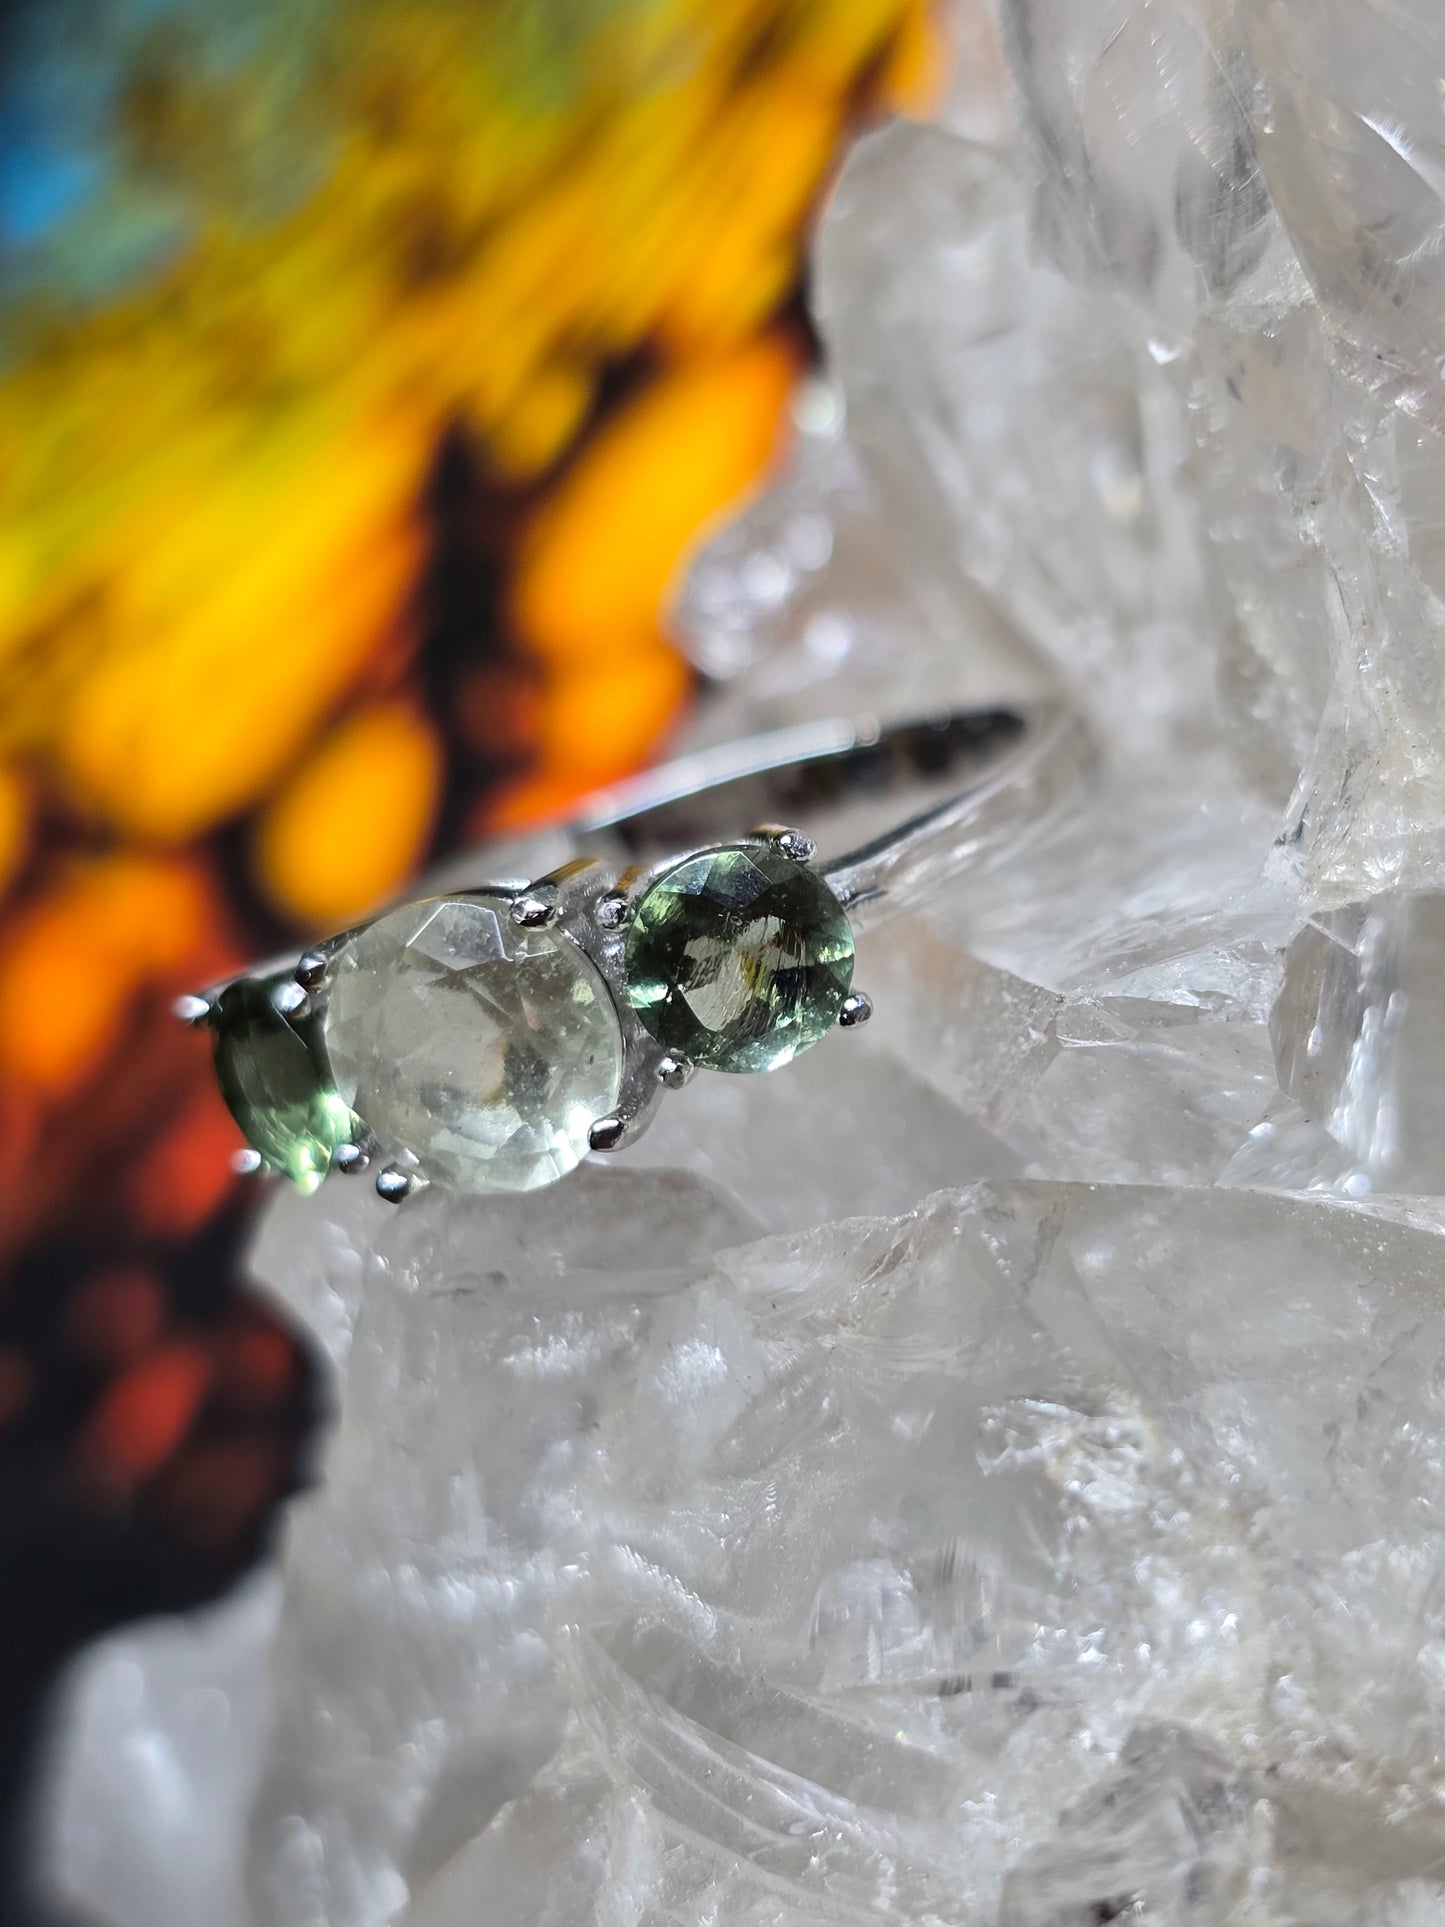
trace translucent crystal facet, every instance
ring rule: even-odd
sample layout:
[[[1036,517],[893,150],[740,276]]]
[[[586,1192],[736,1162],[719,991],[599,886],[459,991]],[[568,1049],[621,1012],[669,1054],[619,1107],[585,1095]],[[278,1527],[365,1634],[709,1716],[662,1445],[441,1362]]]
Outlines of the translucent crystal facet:
[[[738,845],[687,858],[658,879],[641,900],[629,930],[626,959],[629,998],[646,1028],[669,1050],[694,1063],[721,1071],[748,1072],[775,1069],[818,1040],[836,1023],[853,974],[853,938],[846,913],[821,877],[778,849]]]
[[[339,1088],[389,1155],[458,1190],[528,1191],[550,1183],[573,1169],[588,1149],[589,1127],[617,1103],[623,1051],[617,1016],[600,973],[576,945],[553,931],[518,929],[505,898],[440,899],[404,907],[377,920],[353,938],[332,968],[325,1039]]]
[[[272,1168],[284,1173],[304,1191],[313,1191],[327,1172],[334,1150],[350,1138],[353,1121],[348,1107],[336,1092],[311,1020],[294,1027],[275,1005],[276,984],[245,979],[230,984],[220,997],[215,1016],[215,1058],[217,1077],[224,1099],[242,1133]]]

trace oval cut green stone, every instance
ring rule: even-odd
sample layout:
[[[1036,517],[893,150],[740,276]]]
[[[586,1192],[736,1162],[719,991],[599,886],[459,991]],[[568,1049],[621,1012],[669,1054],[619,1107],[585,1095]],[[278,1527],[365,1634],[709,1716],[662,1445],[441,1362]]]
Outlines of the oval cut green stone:
[[[638,905],[627,934],[625,960],[628,999],[645,1028],[669,1051],[689,1062],[725,1072],[758,1072],[782,1066],[833,1028],[852,981],[854,943],[847,915],[821,876],[772,846],[739,845],[687,858],[655,880]]]
[[[334,1150],[351,1139],[354,1123],[350,1108],[338,1097],[312,1019],[295,1028],[274,1005],[274,995],[286,979],[268,981],[244,980],[231,984],[221,993],[214,1018],[215,1064],[222,1095],[241,1132],[268,1165],[286,1174],[303,1192],[314,1192],[329,1168]]]

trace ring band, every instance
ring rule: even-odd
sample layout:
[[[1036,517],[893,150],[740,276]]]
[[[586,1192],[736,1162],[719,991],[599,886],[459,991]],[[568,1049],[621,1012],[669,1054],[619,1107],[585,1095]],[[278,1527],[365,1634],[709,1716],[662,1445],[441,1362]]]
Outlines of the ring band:
[[[872,1004],[852,983],[854,938],[889,914],[921,903],[946,876],[1011,848],[1079,787],[1092,761],[1084,726],[1061,704],[958,712],[915,721],[811,724],[696,753],[591,797],[568,829],[579,855],[530,884],[497,881],[388,909],[306,952],[259,966],[176,1005],[184,1020],[211,1029],[220,1089],[250,1146],[239,1167],[283,1172],[309,1192],[331,1171],[375,1171],[379,1194],[395,1202],[428,1182],[467,1192],[531,1191],[564,1176],[589,1152],[622,1149],[647,1127],[663,1094],[702,1068],[741,1073],[778,1068],[832,1030],[866,1022]],[[851,846],[820,855],[813,827]]]
[[[1076,713],[1057,701],[1023,707],[960,711],[896,723],[835,720],[772,732],[678,759],[591,797],[571,828],[577,839],[611,832],[636,859],[717,839],[744,823],[795,819],[807,827],[826,811],[818,831],[850,822],[855,804],[892,805],[895,820],[824,865],[825,879],[847,908],[856,934],[925,898],[938,883],[991,848],[1007,848],[1082,785],[1094,763],[1090,738]],[[904,822],[895,819],[899,800],[914,804]]]

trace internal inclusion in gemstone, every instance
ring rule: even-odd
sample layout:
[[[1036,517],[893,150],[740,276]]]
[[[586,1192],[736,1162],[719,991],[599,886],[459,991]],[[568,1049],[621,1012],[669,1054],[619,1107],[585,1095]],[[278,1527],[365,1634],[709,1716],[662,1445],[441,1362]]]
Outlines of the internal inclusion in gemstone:
[[[243,1135],[271,1168],[285,1174],[306,1194],[315,1190],[327,1173],[335,1150],[353,1137],[354,1123],[350,1110],[334,1087],[314,1018],[293,1025],[276,1006],[275,995],[292,980],[280,977],[268,980],[242,979],[221,992],[213,1019],[216,1073],[222,1095]]]
[[[628,997],[642,1024],[665,1049],[697,1065],[729,1073],[774,1070],[822,1038],[837,1022],[853,976],[854,944],[847,914],[820,875],[773,846],[739,844],[689,857],[661,875],[640,899],[627,934],[625,965]]]
[[[551,1183],[573,1169],[588,1150],[590,1126],[614,1110],[621,1085],[623,1050],[618,1016],[601,973],[577,945],[559,932],[514,926],[509,898],[481,895],[411,904],[377,919],[351,939],[329,969],[325,1044],[338,1089],[392,1160],[455,1189],[477,1192],[526,1191]]]

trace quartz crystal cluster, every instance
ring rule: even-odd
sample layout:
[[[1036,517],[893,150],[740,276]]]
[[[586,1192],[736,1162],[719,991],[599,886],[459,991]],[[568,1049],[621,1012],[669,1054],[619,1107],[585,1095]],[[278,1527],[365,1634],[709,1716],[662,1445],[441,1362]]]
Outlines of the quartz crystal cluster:
[[[267,1738],[208,1781],[180,1718],[196,1650],[158,1637],[141,1653],[126,1726],[102,1654],[78,1682],[60,1760],[53,1882],[113,1927],[382,1927],[856,1927],[879,1920],[953,1927],[1438,1927],[1445,1908],[1445,9],[1423,0],[1001,0],[995,68],[986,18],[964,11],[972,63],[953,124],[892,127],[855,150],[821,228],[813,290],[829,375],[800,396],[793,471],[699,559],[682,606],[693,649],[722,685],[702,723],[711,735],[841,709],[1011,698],[1060,682],[1090,716],[1105,769],[1049,829],[858,943],[876,1021],[769,1077],[698,1077],[632,1151],[537,1194],[382,1205],[363,1186],[277,1201],[254,1264],[329,1348],[341,1392],[319,1486],[294,1508],[278,1583],[217,1642],[217,1690],[269,1703]],[[209,1891],[166,1899],[178,1796],[210,1830]]]

